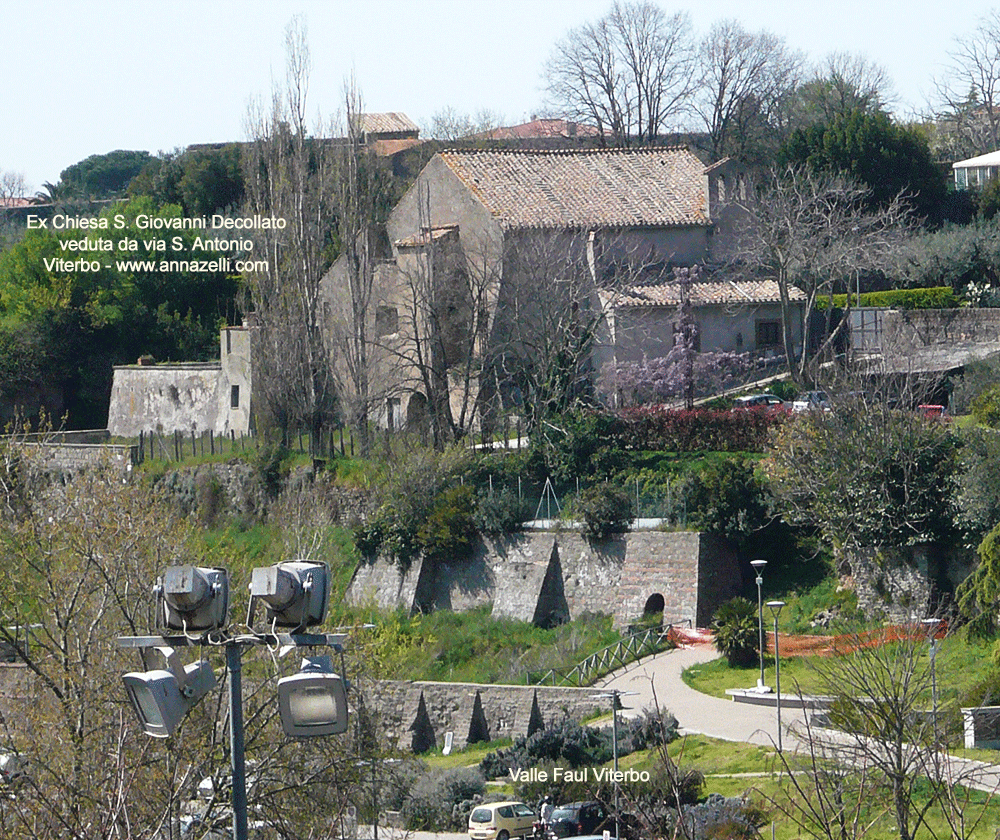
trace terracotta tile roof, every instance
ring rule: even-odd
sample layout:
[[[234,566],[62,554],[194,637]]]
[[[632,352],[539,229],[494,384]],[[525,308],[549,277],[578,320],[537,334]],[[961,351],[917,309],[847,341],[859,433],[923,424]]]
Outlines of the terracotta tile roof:
[[[574,150],[449,150],[440,153],[442,159],[495,218],[509,228],[565,228],[706,226],[711,221],[706,217],[703,175],[705,167],[688,149],[680,148]]]
[[[396,246],[400,248],[417,247],[440,241],[457,232],[460,226],[456,225],[445,225],[428,228],[423,228],[419,233],[396,241]]]
[[[473,137],[493,140],[518,139],[591,137],[595,138],[600,136],[600,130],[593,126],[555,118],[540,118],[519,125],[500,127],[475,135]]]
[[[388,112],[386,113],[364,113],[357,116],[362,131],[372,135],[409,134],[416,136],[420,128],[403,113],[399,112]]]
[[[691,301],[693,305],[720,305],[774,303],[780,302],[778,283],[773,280],[753,281],[714,281],[693,283],[691,289]],[[672,281],[653,285],[626,288],[615,300],[615,305],[621,307],[666,306],[677,306],[680,299],[680,289],[677,282]],[[791,301],[803,301],[806,294],[793,286],[789,291]]]

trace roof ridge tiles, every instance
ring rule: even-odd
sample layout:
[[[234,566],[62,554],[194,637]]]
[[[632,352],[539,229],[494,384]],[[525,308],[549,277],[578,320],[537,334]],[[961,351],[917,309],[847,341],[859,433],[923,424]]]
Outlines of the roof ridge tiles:
[[[622,147],[576,148],[568,149],[534,148],[478,147],[474,148],[448,147],[440,150],[438,154],[445,155],[452,154],[466,156],[483,155],[526,156],[575,157],[607,155],[612,154],[647,155],[661,154],[669,152],[686,152],[693,155],[690,148],[685,145],[673,145],[669,146],[641,147]]]

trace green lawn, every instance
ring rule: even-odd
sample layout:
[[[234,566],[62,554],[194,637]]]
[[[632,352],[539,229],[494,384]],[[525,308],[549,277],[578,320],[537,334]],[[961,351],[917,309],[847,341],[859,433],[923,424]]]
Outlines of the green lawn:
[[[992,658],[994,642],[968,641],[956,634],[941,640],[936,662],[936,669],[939,699],[943,703],[959,703],[963,705],[978,705],[984,698],[979,696],[989,683],[997,683],[1000,688],[1000,676]],[[682,676],[685,683],[694,689],[713,696],[726,698],[726,689],[753,687],[759,676],[759,665],[746,668],[730,667],[722,658],[687,669]],[[787,692],[818,693],[822,692],[822,682],[816,664],[822,665],[822,660],[807,656],[789,656],[782,654],[780,666],[782,690]],[[775,671],[773,656],[765,656],[765,680],[773,687]],[[994,693],[992,703],[1000,702],[1000,695]]]
[[[775,840],[799,840],[810,836],[771,803],[784,801],[793,791],[786,770],[773,748],[719,740],[700,735],[688,735],[670,744],[668,753],[681,770],[698,769],[705,777],[704,795],[716,793],[728,796],[747,796],[764,808],[773,823]],[[976,840],[995,840],[997,826],[1000,821],[1000,801],[989,803],[986,795],[974,794],[966,810],[966,819],[972,819],[983,807],[988,808],[980,828],[968,835]],[[507,745],[505,741],[475,746],[446,757],[438,753],[423,757],[430,766],[442,768],[478,764],[488,751]],[[883,797],[874,797],[867,804],[869,818],[876,820],[873,829],[866,837],[870,840],[889,840],[897,836],[891,817],[880,812],[887,802]],[[650,770],[660,761],[655,751],[640,751],[620,759],[620,769]],[[929,811],[930,831],[921,828],[916,837],[951,837],[940,808]],[[489,795],[516,796],[513,785],[490,786]],[[802,767],[790,756],[789,762],[794,772],[799,773]],[[761,830],[762,836],[771,836],[771,822]],[[806,777],[796,775],[803,785],[808,786]],[[918,801],[927,794],[918,790]]]

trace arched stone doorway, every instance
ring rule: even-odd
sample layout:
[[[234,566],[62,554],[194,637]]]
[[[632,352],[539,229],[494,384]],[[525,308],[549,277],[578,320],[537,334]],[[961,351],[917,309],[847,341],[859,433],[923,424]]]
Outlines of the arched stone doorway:
[[[413,392],[407,401],[406,414],[406,427],[407,431],[421,435],[425,440],[429,432],[429,421],[426,396],[419,392]]]
[[[646,601],[643,610],[643,616],[646,618],[660,614],[661,620],[665,605],[665,601],[663,595],[659,593],[653,593]]]

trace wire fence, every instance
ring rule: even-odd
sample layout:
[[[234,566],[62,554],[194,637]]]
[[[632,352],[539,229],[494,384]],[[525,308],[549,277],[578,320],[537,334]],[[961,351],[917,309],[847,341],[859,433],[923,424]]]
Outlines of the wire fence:
[[[550,479],[540,480],[535,478],[488,475],[485,486],[479,488],[480,493],[490,496],[501,493],[516,494],[522,508],[530,514],[529,521],[545,522],[574,518],[574,512],[580,510],[580,497],[594,484],[580,479],[558,485]],[[653,485],[637,478],[621,482],[599,482],[605,485],[620,488],[634,503],[635,520],[650,520],[662,525],[683,528],[688,523],[688,483],[682,478],[665,478]]]

